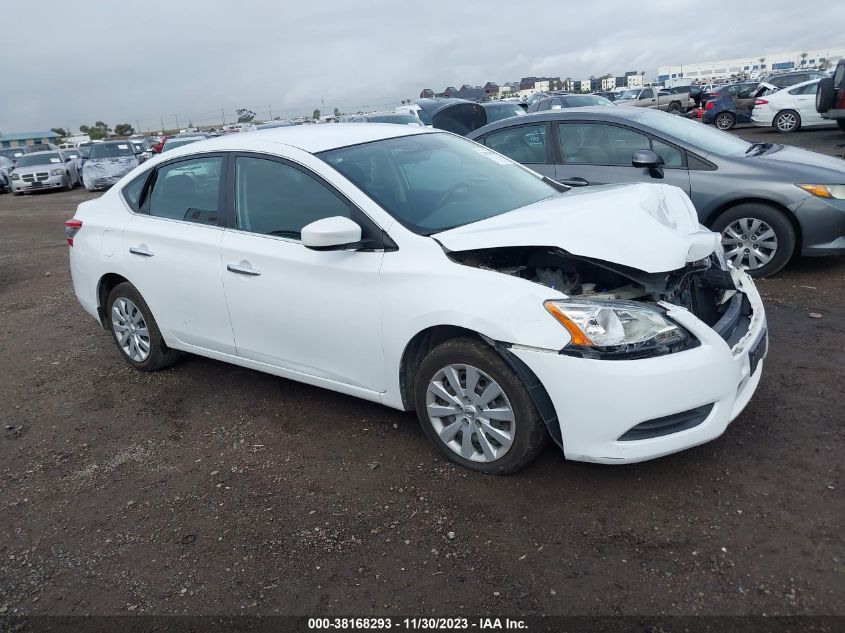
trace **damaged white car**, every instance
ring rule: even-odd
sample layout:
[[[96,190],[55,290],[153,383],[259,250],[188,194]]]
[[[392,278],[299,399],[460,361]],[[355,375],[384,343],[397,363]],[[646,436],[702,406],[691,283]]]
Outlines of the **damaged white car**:
[[[109,188],[141,163],[130,141],[108,141],[92,144],[89,157],[83,167],[83,181],[85,188],[89,191],[95,191]]]
[[[690,199],[678,188],[653,183],[568,190],[489,149],[449,133],[415,126],[340,124],[282,128],[197,142],[145,162],[99,199],[82,203],[66,227],[74,289],[82,306],[110,332],[122,357],[137,370],[157,371],[186,351],[416,412],[425,432],[441,453],[462,466],[489,473],[511,473],[531,462],[550,438],[569,459],[609,463],[635,462],[665,455],[717,438],[745,407],[759,383],[768,340],[763,306],[750,276],[725,263],[718,235],[700,227]]]

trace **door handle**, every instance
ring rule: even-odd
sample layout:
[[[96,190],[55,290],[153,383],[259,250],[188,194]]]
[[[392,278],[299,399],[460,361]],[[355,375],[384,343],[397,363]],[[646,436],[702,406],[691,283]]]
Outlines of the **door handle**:
[[[132,254],[141,256],[146,257],[150,257],[154,256],[154,253],[148,250],[145,245],[142,245],[137,247],[130,247],[128,251]]]
[[[586,186],[590,184],[586,179],[579,177],[569,178],[557,179],[557,183],[558,182],[567,186],[574,187]]]
[[[233,273],[251,276],[260,276],[262,272],[248,265],[238,264],[227,264],[227,270]]]

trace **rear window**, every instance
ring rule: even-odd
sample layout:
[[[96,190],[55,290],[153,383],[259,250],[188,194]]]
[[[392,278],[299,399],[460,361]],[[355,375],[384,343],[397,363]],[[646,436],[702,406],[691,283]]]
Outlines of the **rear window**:
[[[90,153],[90,159],[110,158],[133,155],[133,151],[130,143],[100,143],[92,145]]]

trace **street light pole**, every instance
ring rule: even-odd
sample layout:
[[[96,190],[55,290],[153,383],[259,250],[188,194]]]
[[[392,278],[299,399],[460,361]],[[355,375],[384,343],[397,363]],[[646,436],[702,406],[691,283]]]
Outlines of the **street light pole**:
[[[177,134],[179,129],[178,115],[179,114],[174,114],[175,120],[176,120],[176,124]]]

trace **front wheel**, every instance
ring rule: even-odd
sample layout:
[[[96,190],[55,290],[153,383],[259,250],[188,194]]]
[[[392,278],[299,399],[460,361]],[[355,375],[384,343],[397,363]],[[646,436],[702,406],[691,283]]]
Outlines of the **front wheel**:
[[[718,129],[723,130],[729,130],[733,128],[736,123],[736,119],[733,113],[729,112],[723,112],[718,114],[715,120],[715,124]]]
[[[794,227],[784,212],[766,205],[755,203],[744,203],[730,209],[717,218],[712,227],[713,230],[721,233],[726,257],[736,268],[744,267],[751,276],[757,278],[772,275],[784,267],[794,252],[796,244],[796,236]]]
[[[414,387],[416,411],[424,432],[444,456],[464,467],[489,474],[508,474],[516,472],[534,460],[546,443],[548,435],[544,422],[521,381],[494,350],[482,342],[467,338],[448,340],[431,351],[422,363],[416,376]]]
[[[116,286],[110,293],[106,302],[108,325],[114,340],[124,359],[133,367],[141,371],[155,371],[170,365],[178,359],[180,353],[167,347],[149,308],[135,287],[127,281]]]
[[[801,119],[799,113],[793,110],[785,110],[778,113],[773,120],[773,126],[778,132],[787,133],[797,132],[801,126]]]

